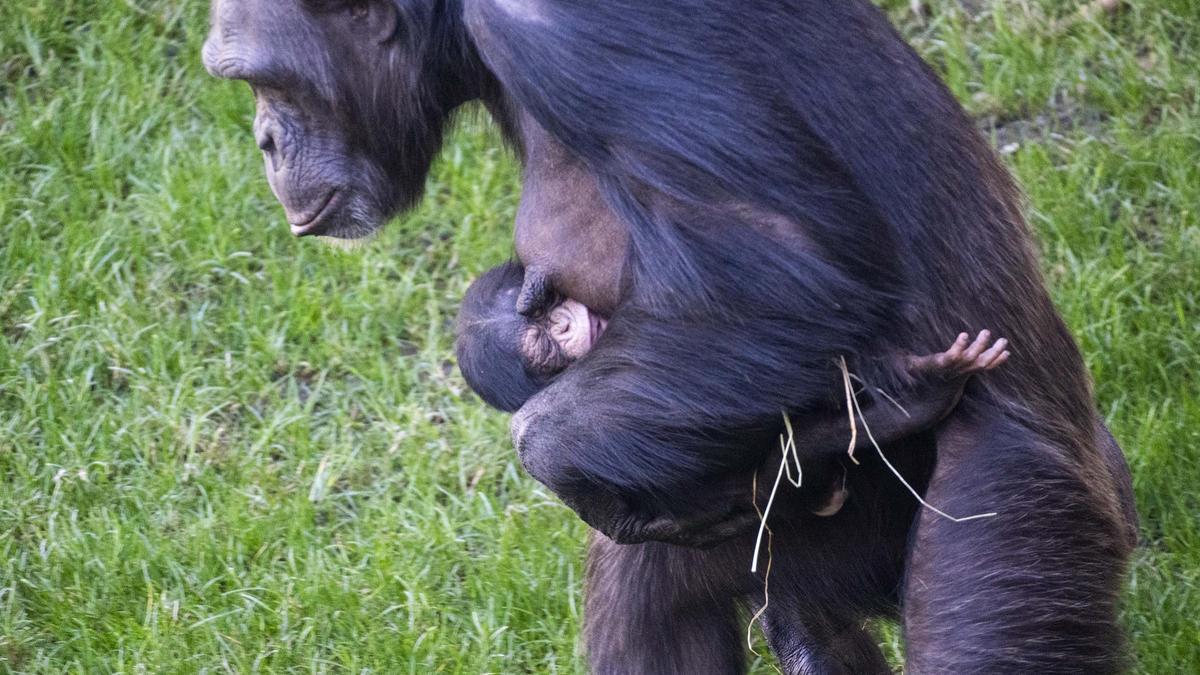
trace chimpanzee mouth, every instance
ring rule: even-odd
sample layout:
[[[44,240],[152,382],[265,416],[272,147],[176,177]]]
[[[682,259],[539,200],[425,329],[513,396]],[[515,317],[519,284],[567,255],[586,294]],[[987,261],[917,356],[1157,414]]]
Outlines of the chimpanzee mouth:
[[[608,324],[608,321],[596,313],[589,309],[587,313],[589,322],[589,342],[588,349],[590,350],[606,329]]]
[[[325,230],[328,223],[324,222],[328,214],[337,211],[342,200],[338,199],[342,191],[335,188],[331,190],[321,203],[320,207],[313,211],[311,216],[306,217],[297,222],[291,224],[291,231],[294,236],[301,237],[328,234]]]

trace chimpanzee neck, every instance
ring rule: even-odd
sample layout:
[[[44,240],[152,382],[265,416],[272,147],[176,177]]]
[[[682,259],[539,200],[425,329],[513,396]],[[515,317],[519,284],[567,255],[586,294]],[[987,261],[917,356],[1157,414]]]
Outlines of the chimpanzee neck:
[[[464,19],[464,0],[441,0],[436,3],[432,22],[431,51],[428,56],[430,64],[426,72],[432,74],[434,85],[439,91],[442,104],[445,110],[449,111],[471,101],[480,100],[491,107],[489,102],[502,99],[497,80],[484,63]]]
[[[485,62],[464,14],[468,0],[440,0],[434,18],[437,52],[433,57],[437,65],[433,68],[438,85],[441,89],[444,109],[449,111],[471,101],[480,101],[494,118],[506,140],[522,155],[523,151],[519,128],[519,112],[503,85]]]

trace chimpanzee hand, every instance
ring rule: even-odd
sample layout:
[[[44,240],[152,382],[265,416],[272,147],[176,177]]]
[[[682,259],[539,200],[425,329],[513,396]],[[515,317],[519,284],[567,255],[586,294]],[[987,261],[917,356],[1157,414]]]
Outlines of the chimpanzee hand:
[[[1001,338],[993,343],[991,331],[982,330],[972,342],[968,333],[961,333],[948,350],[936,354],[904,357],[904,366],[911,380],[910,391],[903,395],[910,418],[921,421],[920,428],[925,428],[945,418],[958,404],[966,384],[972,375],[996,369],[1007,361],[1010,355],[1007,339]]]
[[[739,485],[745,489],[726,495],[724,490],[706,491],[710,499],[706,504],[689,509],[685,515],[656,514],[609,492],[597,499],[594,491],[587,499],[578,500],[564,495],[564,502],[573,508],[580,518],[618,544],[635,544],[653,541],[695,548],[710,548],[736,536],[752,532],[759,522],[751,500],[751,479],[748,475]]]
[[[695,548],[710,548],[736,536],[752,532],[760,520],[752,504],[751,476],[746,476],[744,481],[725,480],[723,485],[705,491],[707,503],[689,508],[685,515],[657,514],[634,505],[629,501],[609,492],[597,500],[594,491],[589,499],[578,500],[563,496],[564,501],[590,526],[618,544],[635,544],[653,541]]]
[[[567,501],[584,521],[619,544],[633,544],[654,541],[695,548],[708,549],[735,537],[751,535],[758,529],[775,478],[785,457],[777,450],[766,457],[756,471],[741,471],[708,480],[694,492],[694,498],[678,513],[661,512],[656,515],[645,508],[634,507],[631,502],[611,494],[603,500],[596,499],[597,490],[589,491],[587,499]],[[828,464],[804,467],[806,484],[798,499],[796,493],[788,491],[788,499],[776,502],[774,513],[789,517],[811,513],[825,518],[840,512],[847,493],[828,471]],[[844,435],[837,440],[844,452]],[[817,468],[815,476],[809,474]]]
[[[654,541],[695,548],[710,548],[737,536],[753,532],[760,522],[753,503],[753,474],[747,473],[709,481],[695,493],[698,498],[677,514],[663,512],[655,515],[627,507],[618,518],[599,519],[611,532],[597,527],[614,541],[627,544]]]

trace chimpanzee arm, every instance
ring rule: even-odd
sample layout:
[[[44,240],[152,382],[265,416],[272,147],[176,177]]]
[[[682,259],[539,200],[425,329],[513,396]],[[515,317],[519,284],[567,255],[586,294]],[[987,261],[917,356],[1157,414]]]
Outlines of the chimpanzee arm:
[[[858,433],[853,434],[846,411],[814,413],[793,421],[794,441],[800,455],[810,457],[848,452],[850,439],[855,438],[854,451],[869,448],[872,438],[882,446],[932,428],[955,408],[970,377],[974,374],[995,369],[1008,359],[1008,341],[1002,338],[993,342],[991,332],[984,330],[972,342],[966,333],[960,334],[946,351],[930,355],[904,357],[904,367],[913,382],[909,387],[884,400],[882,396],[872,397],[872,402],[862,406],[862,420],[857,423]]]
[[[753,335],[702,337],[715,331],[730,332],[730,325],[696,323],[688,335],[682,326],[652,321],[619,310],[592,351],[565,371],[558,379],[528,400],[512,419],[513,440],[524,467],[533,477],[551,489],[588,524],[619,543],[677,539],[662,524],[673,521],[681,532],[706,529],[725,514],[714,514],[703,493],[706,483],[751,469],[764,459],[796,381],[807,373],[798,362],[792,372],[782,373],[773,386],[754,382],[747,374],[770,373],[780,357],[752,349],[738,354],[739,346],[753,345]],[[799,382],[830,391],[838,372],[827,359],[819,364],[803,364],[821,374]],[[775,359],[771,364],[752,362],[755,357]]]
[[[755,466],[764,458],[785,411],[811,411],[823,406],[839,381],[834,359],[841,354],[852,362],[886,353],[914,289],[897,233],[824,141],[782,97],[763,97],[759,84],[742,93],[727,90],[738,83],[755,82],[761,63],[740,60],[716,61],[697,51],[692,62],[705,65],[702,73],[679,67],[680,59],[662,57],[691,50],[696,34],[665,50],[658,40],[614,39],[597,25],[630,12],[660,16],[663,3],[544,3],[553,15],[572,14],[577,22],[525,21],[493,2],[469,2],[463,14],[482,57],[516,107],[525,112],[586,171],[627,236],[621,258],[605,258],[619,273],[620,289],[608,329],[592,351],[526,404],[513,421],[514,438],[526,467],[598,529],[621,541],[651,538],[637,522],[664,514],[704,524],[691,516],[712,508],[702,494],[706,483]],[[631,75],[631,86],[609,87],[616,72]],[[720,3],[707,3],[715,11],[736,13]]]
[[[587,370],[587,378],[565,377],[535,397],[513,419],[513,437],[522,461],[529,473],[552,489],[588,523],[621,544],[657,540],[697,546],[715,543],[747,526],[755,516],[727,499],[729,466],[715,471],[707,459],[749,448],[768,447],[779,420],[777,412],[771,430],[746,424],[734,433],[722,426],[719,413],[710,428],[674,424],[658,410],[675,410],[674,383],[647,383],[642,372],[632,379],[631,372],[615,368],[605,376],[584,360],[567,371],[576,376]],[[907,358],[905,366],[915,383],[895,403],[881,402],[863,408],[863,416],[881,445],[932,427],[955,407],[969,375],[1001,365],[1007,358],[1005,339],[994,342],[985,330],[971,345],[964,334],[945,353]],[[823,412],[796,417],[796,444],[804,456],[844,453],[851,434],[845,413]],[[692,456],[679,449],[702,439],[709,452]],[[641,419],[624,413],[631,408],[647,412]],[[678,414],[695,426],[697,418],[680,409]],[[633,392],[630,384],[639,384],[648,388]],[[867,444],[865,432],[859,434],[859,445]],[[652,394],[661,392],[656,409]],[[777,466],[777,457],[767,460]]]

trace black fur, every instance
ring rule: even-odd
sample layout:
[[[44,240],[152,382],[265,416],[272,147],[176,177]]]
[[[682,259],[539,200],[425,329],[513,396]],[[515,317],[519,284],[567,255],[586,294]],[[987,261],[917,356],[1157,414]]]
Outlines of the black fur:
[[[996,519],[956,525],[920,514],[876,461],[850,471],[863,502],[824,530],[784,516],[776,541],[799,541],[798,566],[772,581],[797,592],[782,595],[771,638],[791,672],[847,672],[878,667],[860,618],[900,607],[906,625],[908,672],[1112,672],[1124,666],[1115,602],[1135,530],[1126,466],[1094,410],[1082,358],[1044,289],[1016,188],[946,88],[866,0],[461,0],[371,0],[373,11],[394,10],[399,30],[382,44],[366,40],[339,1],[305,9],[295,0],[222,0],[206,63],[214,73],[260,81],[299,97],[259,100],[268,117],[299,106],[287,144],[324,143],[335,137],[348,160],[325,161],[295,180],[337,185],[364,180],[368,207],[329,218],[317,233],[357,237],[415,199],[450,113],[463,101],[481,98],[516,143],[523,112],[582,163],[630,238],[621,301],[601,344],[527,403],[514,419],[514,435],[525,465],[593,525],[619,541],[687,540],[719,523],[731,505],[711,498],[705,487],[761,463],[783,410],[804,413],[831,409],[838,374],[830,365],[839,356],[874,386],[899,387],[896,353],[929,353],[949,335],[988,327],[1016,339],[1019,349],[1009,367],[970,388],[942,435],[922,434],[885,450],[908,461],[909,477],[959,515],[997,509]],[[597,564],[613,544],[597,544],[589,585],[589,655],[600,673],[737,669],[725,588],[762,582],[738,572],[733,555],[696,562],[696,553],[656,544],[621,551],[617,565]],[[236,68],[252,61],[227,44],[248,32],[232,8],[294,27],[295,45],[262,40],[241,51],[277,57],[254,73]],[[674,645],[663,634],[637,626],[694,627]],[[790,224],[787,243],[760,227],[764,218]],[[836,593],[819,593],[808,579],[827,577]],[[676,603],[681,578],[693,594]]]
[[[681,493],[671,475],[682,465],[719,473],[743,458],[708,444],[691,454],[689,445],[657,441],[647,429],[698,436],[737,421],[773,425],[780,410],[824,402],[831,380],[826,364],[843,354],[873,381],[890,382],[889,373],[874,372],[873,355],[890,351],[929,351],[948,334],[987,327],[1018,336],[1028,352],[1062,354],[1066,359],[1026,359],[994,382],[1019,395],[1024,406],[1069,418],[1077,428],[1063,434],[1056,419],[1045,424],[1072,445],[1091,430],[1086,378],[1078,354],[1044,292],[1011,182],[952,97],[874,8],[860,2],[524,2],[543,13],[544,21],[524,21],[483,0],[467,4],[471,30],[483,33],[484,57],[516,99],[599,176],[606,196],[631,226],[632,295],[625,310],[646,312],[619,342],[581,365],[637,381],[597,395],[611,440],[586,439],[572,469],[630,489]],[[791,251],[727,215],[707,220],[691,208],[732,199],[792,218],[813,242],[813,253]],[[748,378],[695,364],[696,355],[712,353],[712,365],[739,363],[738,371],[772,376]],[[643,461],[636,470],[622,469],[631,453]],[[690,360],[697,366],[679,373],[674,365]]]
[[[527,320],[515,311],[518,296],[524,283],[524,268],[516,263],[508,263],[488,270],[468,288],[459,311],[456,329],[456,351],[459,368],[469,385],[485,402],[502,411],[515,412],[532,396],[549,384],[549,378],[530,371],[525,365],[519,340]]]

